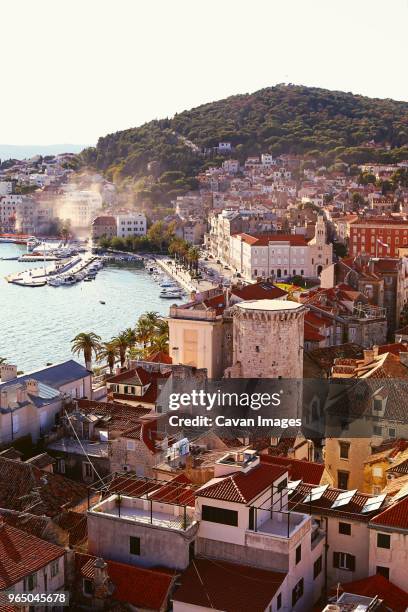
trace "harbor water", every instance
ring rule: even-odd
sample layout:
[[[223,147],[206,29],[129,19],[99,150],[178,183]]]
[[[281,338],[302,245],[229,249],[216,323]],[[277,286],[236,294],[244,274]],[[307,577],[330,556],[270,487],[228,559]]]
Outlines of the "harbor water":
[[[21,287],[7,283],[4,276],[40,265],[0,259],[0,356],[17,365],[18,369],[27,372],[44,366],[48,363],[56,363],[66,359],[72,358],[70,342],[77,333],[93,331],[101,336],[103,341],[108,340],[124,329],[135,325],[138,317],[147,311],[154,311],[167,316],[171,303],[179,303],[183,300],[168,300],[160,298],[161,287],[144,268],[107,266],[101,269],[94,280],[86,283],[82,282],[66,287],[56,287],[46,286],[34,288]],[[15,257],[27,251],[24,246],[2,243],[0,247],[0,258]]]

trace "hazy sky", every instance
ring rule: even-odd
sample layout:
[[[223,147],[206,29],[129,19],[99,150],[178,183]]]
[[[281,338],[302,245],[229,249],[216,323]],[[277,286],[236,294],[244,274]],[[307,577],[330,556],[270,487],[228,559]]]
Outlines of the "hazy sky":
[[[141,124],[151,119],[171,116],[176,112],[233,94],[250,92],[282,81],[348,91],[373,96],[408,100],[408,81],[405,70],[408,53],[408,0],[58,0],[1,2],[1,40],[2,78],[0,112],[0,142],[10,144],[95,143],[98,136]]]

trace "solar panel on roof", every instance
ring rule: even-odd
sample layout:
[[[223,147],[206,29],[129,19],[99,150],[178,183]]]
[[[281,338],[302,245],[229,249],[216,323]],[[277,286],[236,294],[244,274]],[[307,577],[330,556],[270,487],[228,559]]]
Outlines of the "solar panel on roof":
[[[368,499],[364,506],[362,510],[362,513],[367,513],[379,509],[382,504],[386,496],[386,494],[382,494],[375,497]]]
[[[309,503],[317,500],[320,499],[329,486],[328,483],[327,485],[323,485],[312,489],[306,496],[303,503]]]
[[[354,490],[346,491],[345,491],[339,495],[333,503],[331,507],[331,508],[335,508],[340,507],[349,503],[357,491],[357,489]]]
[[[289,495],[291,495],[294,491],[302,482],[302,480],[297,480],[295,481],[291,481],[287,484],[288,494]]]

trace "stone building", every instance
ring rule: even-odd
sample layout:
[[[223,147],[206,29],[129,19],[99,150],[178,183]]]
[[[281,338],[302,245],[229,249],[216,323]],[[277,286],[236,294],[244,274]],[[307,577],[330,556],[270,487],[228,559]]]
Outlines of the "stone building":
[[[294,378],[301,379],[303,375],[303,348],[305,307],[301,304],[289,301],[264,299],[238,303],[234,306],[233,317],[233,366],[227,369],[225,375],[234,378]]]

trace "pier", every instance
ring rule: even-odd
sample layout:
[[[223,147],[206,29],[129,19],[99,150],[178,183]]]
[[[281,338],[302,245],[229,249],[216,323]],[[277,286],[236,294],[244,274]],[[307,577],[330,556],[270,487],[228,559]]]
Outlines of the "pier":
[[[48,268],[44,267],[31,269],[9,275],[5,277],[6,281],[24,287],[38,287],[46,285],[50,279],[55,279],[67,273],[73,276],[83,273],[93,264],[101,259],[99,257],[90,255],[79,255],[69,259],[61,260]],[[81,277],[75,280],[82,280]]]

